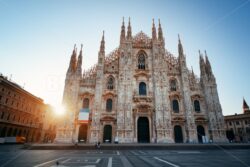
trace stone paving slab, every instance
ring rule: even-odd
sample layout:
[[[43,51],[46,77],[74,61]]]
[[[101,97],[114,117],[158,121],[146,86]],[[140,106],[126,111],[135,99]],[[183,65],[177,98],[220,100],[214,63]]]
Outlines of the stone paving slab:
[[[250,149],[250,144],[101,144],[101,146],[100,150],[202,150],[202,149],[206,150],[227,149]],[[99,150],[95,148],[94,144],[80,144],[76,145],[72,144],[27,144],[23,146],[24,149],[37,150]]]

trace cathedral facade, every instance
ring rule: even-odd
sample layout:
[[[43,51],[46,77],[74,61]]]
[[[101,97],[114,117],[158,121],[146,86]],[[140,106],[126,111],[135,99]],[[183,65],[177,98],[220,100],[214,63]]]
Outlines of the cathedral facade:
[[[119,47],[109,54],[105,55],[105,45],[104,32],[103,34],[98,55],[98,62],[89,71],[82,71],[82,46],[78,55],[75,47],[70,60],[69,68],[66,75],[63,102],[66,108],[66,116],[58,128],[56,142],[80,142],[93,143],[97,142],[140,143],[194,143],[211,141],[216,142],[224,142],[225,138],[224,120],[218,94],[216,82],[207,54],[199,52],[200,60],[200,75],[199,79],[186,65],[186,58],[180,38],[178,44],[178,55],[172,55],[165,47],[163,32],[160,22],[157,30],[154,21],[152,25],[152,36],[150,37],[141,31],[133,36],[130,19],[126,30],[124,22],[122,22]],[[82,109],[89,113],[87,121],[82,123],[79,118],[79,114]]]

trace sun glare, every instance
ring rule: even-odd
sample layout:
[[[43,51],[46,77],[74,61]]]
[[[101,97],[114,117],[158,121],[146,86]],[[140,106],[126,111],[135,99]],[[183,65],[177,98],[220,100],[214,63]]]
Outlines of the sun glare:
[[[54,107],[54,112],[58,115],[64,115],[66,111],[64,106],[62,105],[58,105]]]

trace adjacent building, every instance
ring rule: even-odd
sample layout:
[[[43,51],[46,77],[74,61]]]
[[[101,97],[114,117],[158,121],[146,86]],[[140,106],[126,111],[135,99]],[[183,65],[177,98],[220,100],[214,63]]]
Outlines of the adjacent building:
[[[248,105],[245,100],[244,98],[243,100],[243,112],[242,114],[228,115],[224,117],[226,126],[226,131],[227,137],[230,142],[250,142],[250,110]]]
[[[51,112],[48,107],[41,98],[37,97],[25,90],[17,84],[9,80],[1,74],[0,77],[0,137],[9,137],[22,136],[26,138],[26,142],[42,142],[44,137],[46,138],[47,131],[46,126],[48,126],[45,121],[46,113]],[[49,124],[52,130],[55,127]]]
[[[99,51],[97,64],[87,71],[82,71],[83,52],[81,47],[78,57],[76,46],[73,50],[65,80],[65,85],[63,98],[63,102],[67,110],[65,119],[58,128],[56,142],[62,142],[83,141],[91,143],[98,142],[141,143],[163,143],[202,142],[206,141],[221,142],[226,141],[224,125],[224,119],[218,95],[216,80],[209,60],[206,51],[205,55],[199,51],[200,65],[200,77],[196,76],[193,71],[188,68],[186,62],[186,56],[179,36],[178,49],[178,55],[171,54],[165,46],[165,39],[160,21],[157,29],[154,22],[152,24],[152,36],[150,37],[142,31],[138,32],[136,35],[132,35],[132,27],[129,19],[128,25],[126,30],[124,20],[122,23],[120,37],[120,44],[114,51],[109,54],[105,54],[105,41],[103,33]],[[89,113],[87,122],[79,119],[82,112]]]

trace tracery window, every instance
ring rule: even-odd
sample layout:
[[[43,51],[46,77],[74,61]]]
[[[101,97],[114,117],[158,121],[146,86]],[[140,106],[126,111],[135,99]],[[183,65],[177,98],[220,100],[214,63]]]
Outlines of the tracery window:
[[[107,89],[112,90],[113,90],[114,86],[114,79],[111,77],[109,77],[107,83]]]
[[[107,99],[106,104],[106,111],[112,111],[112,103],[113,103],[112,99]]]
[[[179,113],[179,104],[178,100],[174,99],[172,102],[172,108],[175,113]]]
[[[195,112],[200,112],[200,102],[198,100],[194,100],[194,108]]]
[[[176,91],[177,89],[177,84],[175,79],[171,79],[173,80],[170,80],[170,91]]]
[[[88,98],[84,98],[83,103],[83,107],[84,109],[88,109],[89,107],[89,99]]]
[[[140,53],[138,57],[138,69],[146,70],[145,69],[145,55],[142,53]]]
[[[147,94],[146,91],[146,84],[144,82],[140,82],[139,87],[139,95],[146,95]]]

